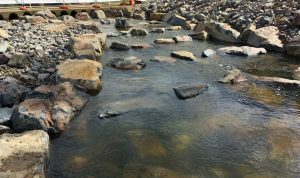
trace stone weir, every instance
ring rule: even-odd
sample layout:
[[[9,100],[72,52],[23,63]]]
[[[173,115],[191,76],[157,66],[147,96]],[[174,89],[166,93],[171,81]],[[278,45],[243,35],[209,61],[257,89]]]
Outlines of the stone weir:
[[[102,87],[102,65],[100,61],[106,42],[106,34],[101,32],[100,20],[105,20],[105,13],[100,10],[94,12],[93,18],[99,19],[99,23],[95,23],[87,13],[83,12],[74,17],[66,15],[59,18],[49,10],[38,11],[35,16],[24,16],[19,20],[15,20],[8,22],[4,21],[0,21],[0,146],[0,178],[21,177],[45,177],[45,171],[47,167],[49,151],[49,137],[56,136],[62,133],[81,110],[86,105],[89,100],[89,96],[99,93]]]

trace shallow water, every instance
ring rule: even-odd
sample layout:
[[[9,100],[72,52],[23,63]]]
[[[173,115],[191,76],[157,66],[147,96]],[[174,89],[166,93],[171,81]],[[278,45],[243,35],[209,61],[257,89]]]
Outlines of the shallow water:
[[[278,54],[271,54],[251,58],[227,56],[218,56],[204,59],[200,57],[203,50],[208,48],[217,49],[226,45],[212,42],[195,42],[170,45],[158,46],[148,49],[131,50],[127,52],[120,52],[107,49],[102,58],[103,65],[115,57],[137,56],[147,61],[147,67],[140,71],[122,71],[113,69],[109,67],[104,67],[104,87],[99,95],[91,98],[88,104],[65,132],[58,138],[52,141],[51,156],[48,173],[48,177],[73,177],[134,178],[181,178],[188,177],[203,178],[218,177],[230,178],[234,177],[261,178],[273,177],[288,178],[300,177],[300,111],[299,88],[286,87],[250,82],[242,86],[238,85],[234,86],[220,84],[216,82],[225,72],[227,68],[236,67],[250,74],[293,78],[292,71],[300,65],[295,59],[283,57]],[[181,84],[206,83],[210,87],[207,91],[195,98],[183,101],[178,99],[175,95],[172,88]],[[170,56],[171,50],[185,50],[190,51],[200,58],[201,62],[191,62],[178,60],[173,64],[149,61],[156,56]],[[140,43],[151,43],[156,39],[162,37],[166,38],[181,34],[189,34],[185,31],[180,31],[161,34],[151,34],[147,37],[133,38],[127,37],[109,38],[108,46],[112,40],[123,41],[131,44]],[[113,118],[101,120],[97,118],[98,112],[110,110],[124,112],[124,114]],[[103,31],[111,31],[115,28],[103,28]]]

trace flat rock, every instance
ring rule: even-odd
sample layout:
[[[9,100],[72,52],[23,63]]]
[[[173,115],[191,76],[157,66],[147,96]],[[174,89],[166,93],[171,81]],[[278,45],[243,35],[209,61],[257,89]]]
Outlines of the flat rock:
[[[181,59],[185,60],[194,61],[197,59],[194,55],[193,53],[186,51],[172,51],[171,54],[172,57]]]
[[[182,29],[182,27],[180,26],[172,26],[165,29],[168,31],[178,31]]]
[[[177,36],[173,37],[173,40],[177,43],[189,42],[193,41],[192,37],[188,36]]]
[[[203,50],[202,57],[208,57],[216,54],[216,51],[212,49],[206,49],[204,52]]]
[[[152,28],[150,32],[153,33],[163,33],[167,30],[164,28],[153,28],[153,30]]]
[[[176,62],[176,59],[171,57],[163,56],[156,56],[152,59],[150,60],[152,61],[159,62],[174,63]]]
[[[19,134],[6,134],[0,135],[0,177],[6,178],[7,177],[25,177],[46,177],[46,170],[48,162],[49,154],[49,137],[47,133],[43,131],[31,131]]]
[[[217,50],[221,53],[223,53],[232,55],[243,56],[254,56],[262,54],[266,54],[268,52],[263,48],[258,48],[246,46],[236,47],[238,46],[230,46],[232,47],[228,47],[220,48]]]
[[[0,125],[6,125],[6,127],[9,123],[13,114],[13,108],[0,108]]]
[[[126,50],[130,50],[130,46],[129,45],[124,43],[118,42],[115,41],[114,43],[113,41],[110,48],[112,49],[126,51]]]
[[[229,24],[216,22],[215,21],[205,22],[205,30],[208,32],[209,36],[210,36],[216,39],[226,42],[236,43],[240,42],[239,38],[240,34],[239,32],[232,28],[231,27]]]
[[[134,49],[145,49],[153,47],[149,44],[143,43],[139,44],[137,44],[131,45],[131,48]]]
[[[83,60],[69,60],[57,66],[57,75],[56,80],[59,81],[70,82],[82,87],[85,89],[89,92],[98,92],[101,90],[102,84],[101,80],[102,76],[102,64],[96,61],[88,60],[89,59],[85,59]]]
[[[175,88],[173,88],[174,91],[176,96],[180,99],[183,100],[193,98],[204,92],[208,87],[206,84],[194,84],[192,85],[186,85]]]
[[[162,39],[157,39],[153,42],[156,44],[175,44],[176,43],[173,39],[161,38]]]
[[[146,67],[146,63],[145,61],[133,56],[132,57],[122,58],[116,58],[112,60],[108,63],[108,65],[114,68],[121,70],[140,70]]]

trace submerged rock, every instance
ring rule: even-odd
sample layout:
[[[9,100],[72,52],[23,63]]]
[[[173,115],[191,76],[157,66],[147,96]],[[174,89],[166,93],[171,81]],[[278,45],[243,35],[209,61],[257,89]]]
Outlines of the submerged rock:
[[[86,59],[82,60],[68,60],[61,64],[56,67],[57,69],[56,81],[70,82],[77,85],[82,87],[88,91],[89,92],[99,92],[102,86],[102,80],[101,82],[102,74],[102,64],[96,61],[88,60],[89,59]]]
[[[153,30],[152,28],[150,32],[153,33],[164,33],[166,31],[165,28],[153,28]]]
[[[0,177],[45,177],[46,170],[48,162],[49,152],[49,137],[47,133],[43,131],[32,131],[19,134],[6,134],[0,135],[0,146],[1,144],[0,151]]]
[[[181,59],[191,61],[195,61],[197,59],[193,54],[193,53],[186,51],[172,51],[171,54],[172,57]]]
[[[125,58],[116,58],[109,62],[108,65],[117,69],[124,70],[140,70],[147,66],[145,61],[133,56]]]
[[[124,114],[124,113],[112,111],[104,111],[106,112],[102,112],[98,114],[98,118],[100,119],[104,119],[109,118],[116,117],[121,115]]]
[[[133,163],[129,164],[125,167],[125,171],[123,173],[123,178],[197,178],[197,176],[188,175],[174,170],[163,167],[155,166],[151,166],[143,164],[131,164]]]
[[[232,47],[228,47],[220,48],[218,50],[219,52],[224,53],[231,55],[244,56],[254,56],[262,54],[266,54],[268,52],[263,48],[259,48],[244,46],[240,47],[234,46],[230,46]]]
[[[128,136],[132,144],[136,151],[142,159],[149,157],[157,157],[157,158],[161,157],[165,157],[167,154],[167,152],[165,148],[162,144],[159,137],[153,132],[149,130],[130,130],[132,131],[128,131]]]
[[[206,84],[194,84],[192,85],[186,85],[175,88],[173,88],[174,91],[176,95],[179,99],[184,100],[188,99],[193,98],[204,92],[208,87]]]
[[[151,61],[160,62],[175,63],[176,61],[176,59],[171,57],[163,56],[156,56],[152,59],[151,60]]]
[[[218,82],[223,83],[228,83],[233,84],[244,81],[246,80],[242,74],[240,70],[236,69],[231,70],[227,71],[227,72],[224,76],[224,77],[218,80]]]

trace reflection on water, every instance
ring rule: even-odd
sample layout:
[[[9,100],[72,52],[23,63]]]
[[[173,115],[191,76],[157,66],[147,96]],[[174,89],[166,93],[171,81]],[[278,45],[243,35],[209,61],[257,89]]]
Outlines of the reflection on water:
[[[170,56],[170,51],[185,49],[200,57],[203,50],[207,48],[216,49],[223,46],[211,43],[194,41],[190,43],[172,45],[158,46],[151,49],[135,50],[121,52],[106,50],[102,60],[103,65],[115,57],[124,56],[136,56],[147,61],[147,67],[140,71],[121,71],[106,67],[104,71],[104,87],[101,93],[93,98],[79,116],[60,137],[52,141],[51,156],[49,167],[48,177],[119,178],[219,178],[277,178],[295,178],[300,176],[300,149],[299,88],[284,88],[280,86],[269,86],[253,81],[234,86],[221,84],[216,82],[225,72],[227,67],[238,67],[243,71],[258,75],[279,76],[291,77],[294,70],[299,65],[295,62],[289,62],[274,54],[250,58],[227,56],[203,59],[206,63],[197,63],[178,60],[174,63],[150,61],[156,56]],[[209,87],[208,91],[195,98],[183,101],[177,99],[173,92],[172,88],[180,85],[193,83],[207,83]],[[157,38],[171,36],[188,33],[181,31],[155,35],[150,34],[147,38],[132,38],[124,37],[119,40],[129,43],[151,43]],[[97,118],[98,112],[109,110],[121,112],[120,116],[113,118],[101,120]]]

